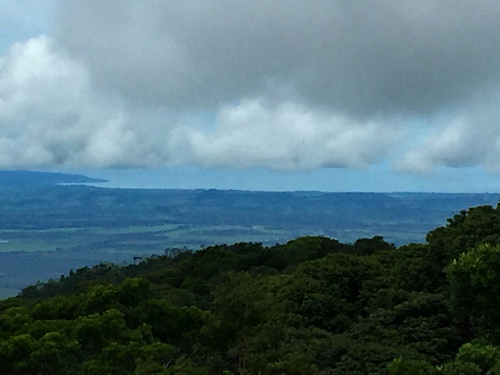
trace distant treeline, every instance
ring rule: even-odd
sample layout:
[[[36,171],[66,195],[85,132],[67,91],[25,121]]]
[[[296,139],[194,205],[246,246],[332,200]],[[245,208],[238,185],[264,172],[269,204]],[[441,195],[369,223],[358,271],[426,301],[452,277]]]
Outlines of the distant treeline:
[[[26,287],[19,297],[3,300],[0,305],[0,374],[193,374],[294,374],[298,375],[317,374],[498,374],[500,370],[500,207],[481,206],[461,212],[427,235],[427,244],[411,244],[397,248],[380,237],[366,238],[347,245],[326,237],[302,237],[283,245],[267,246],[257,243],[212,246],[198,251],[172,250],[163,255],[145,259],[138,264],[122,267],[106,264],[75,270],[57,280]]]

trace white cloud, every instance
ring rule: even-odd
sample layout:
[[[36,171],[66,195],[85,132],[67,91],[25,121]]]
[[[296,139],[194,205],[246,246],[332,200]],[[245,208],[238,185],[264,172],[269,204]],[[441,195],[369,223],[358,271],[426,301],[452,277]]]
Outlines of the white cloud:
[[[500,92],[496,93],[491,92],[487,97],[482,96],[475,99],[462,108],[460,108],[440,119],[440,125],[431,131],[420,144],[409,150],[398,167],[403,170],[411,172],[429,172],[441,166],[449,167],[482,166],[491,171],[500,172],[500,113],[498,105],[500,98]]]
[[[108,101],[104,101],[94,93],[88,73],[82,64],[74,60],[58,49],[50,38],[41,36],[13,46],[8,53],[0,62],[0,145],[0,167],[11,167],[90,164],[98,166],[105,165],[121,165],[121,156],[116,145],[121,149],[134,143],[133,136],[120,124],[124,121],[123,114]]]
[[[95,89],[86,66],[68,55],[57,46],[55,40],[42,36],[14,45],[0,63],[0,167],[67,166],[88,166],[92,167],[193,165],[239,167],[262,166],[286,169],[310,169],[320,167],[364,167],[383,157],[394,138],[393,129],[374,122],[359,122],[328,110],[320,111],[292,101],[271,103],[268,98],[242,100],[240,104],[220,106],[215,119],[208,121],[206,115],[199,118],[168,110],[148,115],[147,107],[125,110],[119,101],[106,99],[103,92]]]
[[[327,112],[318,112],[299,104],[290,102],[273,105],[255,99],[243,101],[240,105],[222,107],[218,114],[215,130],[209,132],[189,127],[179,128],[172,133],[168,147],[180,156],[179,165],[187,158],[193,163],[208,166],[239,167],[262,166],[284,169],[310,169],[320,167],[365,167],[377,160],[381,160],[397,137],[393,127],[372,122],[368,123],[359,123],[354,120]]]
[[[360,168],[387,161],[407,172],[428,172],[440,166],[456,167],[480,165],[492,171],[500,171],[500,133],[498,104],[500,96],[500,5],[497,1],[485,0],[480,5],[464,0],[449,2],[422,1],[322,0],[307,2],[300,0],[235,2],[231,0],[198,0],[154,2],[83,0],[79,1],[55,0],[58,15],[52,38],[40,36],[14,45],[0,61],[0,167],[68,166],[115,167],[190,165],[238,167],[260,166],[288,169],[312,169],[320,167]],[[418,144],[407,135],[426,133]],[[414,129],[422,123],[429,124],[424,128]]]

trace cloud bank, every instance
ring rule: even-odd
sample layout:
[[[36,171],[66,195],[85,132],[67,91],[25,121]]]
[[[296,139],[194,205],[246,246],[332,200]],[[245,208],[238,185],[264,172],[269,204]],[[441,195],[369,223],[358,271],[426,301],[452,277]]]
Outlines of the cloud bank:
[[[237,2],[228,0],[191,0],[179,2],[138,1],[58,0],[55,33],[50,37],[38,36],[13,46],[0,62],[0,167],[47,165],[89,166],[93,167],[194,165],[236,167],[264,166],[287,169],[311,169],[321,167],[359,168],[386,161],[403,171],[426,172],[440,166],[456,167],[478,165],[497,172],[500,159],[500,131],[498,103],[500,84],[500,3],[488,0],[477,3],[461,0],[450,1],[326,0],[307,2],[298,0]]]
[[[14,46],[0,62],[0,167],[19,167],[86,164],[98,167],[120,163],[124,148],[133,147],[133,140],[127,128],[121,113],[109,110],[105,100],[96,96],[92,89],[87,71],[84,66],[57,49],[49,38],[43,36]]]

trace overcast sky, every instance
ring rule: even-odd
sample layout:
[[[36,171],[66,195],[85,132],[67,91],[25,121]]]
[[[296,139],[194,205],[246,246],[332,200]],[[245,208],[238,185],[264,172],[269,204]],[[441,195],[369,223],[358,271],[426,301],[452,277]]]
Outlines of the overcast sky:
[[[0,10],[0,168],[84,170],[91,174],[127,175],[131,168],[149,168],[149,176],[164,174],[198,187],[278,189],[449,191],[497,191],[500,173],[500,2],[459,0],[314,0],[249,1],[217,0],[150,1],[120,0],[2,0]]]

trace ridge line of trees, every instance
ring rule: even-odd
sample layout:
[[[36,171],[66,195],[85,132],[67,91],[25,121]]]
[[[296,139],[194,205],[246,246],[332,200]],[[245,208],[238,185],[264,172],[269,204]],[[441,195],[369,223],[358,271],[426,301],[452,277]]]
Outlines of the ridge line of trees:
[[[197,251],[169,252],[125,267],[105,264],[75,270],[57,280],[26,287],[17,297],[0,301],[0,374],[162,374],[241,374],[393,374],[500,374],[500,207],[481,206],[462,211],[428,234],[426,244],[411,244],[397,248],[378,236],[346,244],[324,237],[302,237],[282,245],[266,247],[258,243],[241,243],[213,246]]]

